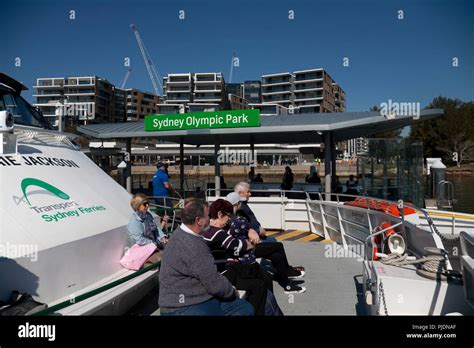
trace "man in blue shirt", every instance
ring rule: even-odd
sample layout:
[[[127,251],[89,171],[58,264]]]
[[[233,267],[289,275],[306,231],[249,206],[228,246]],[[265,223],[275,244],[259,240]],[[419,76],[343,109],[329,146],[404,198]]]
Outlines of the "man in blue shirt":
[[[171,200],[165,198],[170,196],[174,191],[172,187],[169,182],[169,177],[167,171],[167,165],[161,161],[157,163],[157,171],[153,178],[153,196],[160,198],[155,198],[156,204],[164,206],[171,206]]]

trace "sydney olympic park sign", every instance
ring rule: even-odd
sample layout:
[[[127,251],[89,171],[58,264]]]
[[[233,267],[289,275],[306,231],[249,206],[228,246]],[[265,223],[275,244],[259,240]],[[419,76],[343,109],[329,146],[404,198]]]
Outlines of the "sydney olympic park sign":
[[[145,131],[161,131],[215,128],[229,128],[252,127],[260,127],[260,110],[256,109],[247,109],[245,110],[236,110],[209,112],[198,112],[179,114],[151,115],[145,117],[144,123],[145,127]]]

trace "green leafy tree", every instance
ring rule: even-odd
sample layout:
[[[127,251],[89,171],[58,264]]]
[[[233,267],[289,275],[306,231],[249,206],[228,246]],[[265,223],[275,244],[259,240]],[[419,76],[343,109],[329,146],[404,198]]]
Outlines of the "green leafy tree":
[[[443,157],[444,160],[450,163],[455,163],[459,166],[468,158],[473,158],[474,154],[474,102],[464,102],[458,99],[452,99],[439,96],[434,99],[426,108],[440,108],[444,109],[445,113],[444,117],[418,123],[412,126],[409,141],[423,141],[424,152],[427,157]],[[453,162],[455,153],[457,156],[457,162]]]

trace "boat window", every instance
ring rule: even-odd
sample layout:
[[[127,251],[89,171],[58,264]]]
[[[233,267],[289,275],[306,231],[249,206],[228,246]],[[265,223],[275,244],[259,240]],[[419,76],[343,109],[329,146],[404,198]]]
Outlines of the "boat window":
[[[10,93],[8,93],[0,96],[0,110],[9,110],[14,116],[15,123],[18,124],[39,127],[49,129],[51,129],[49,122],[35,109],[30,105],[20,96],[16,96]]]

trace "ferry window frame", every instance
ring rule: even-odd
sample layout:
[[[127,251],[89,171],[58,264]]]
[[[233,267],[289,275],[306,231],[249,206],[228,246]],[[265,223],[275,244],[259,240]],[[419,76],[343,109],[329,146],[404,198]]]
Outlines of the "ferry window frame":
[[[1,93],[0,96],[5,107],[5,109],[10,111],[13,113],[15,124],[35,127],[47,129],[51,130],[52,128],[49,122],[43,117],[41,113],[37,110],[27,101],[20,95],[13,92],[7,92],[5,93]],[[24,119],[24,115],[21,114],[25,111],[31,113],[30,122]],[[15,104],[10,105],[5,103],[4,98],[9,96]]]

